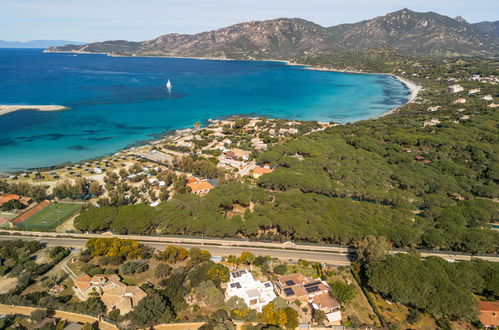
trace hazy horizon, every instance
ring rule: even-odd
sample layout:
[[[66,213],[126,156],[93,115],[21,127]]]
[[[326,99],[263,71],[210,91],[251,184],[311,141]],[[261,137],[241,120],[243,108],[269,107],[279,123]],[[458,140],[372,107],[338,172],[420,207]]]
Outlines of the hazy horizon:
[[[80,1],[52,0],[48,2],[37,0],[7,0],[0,3],[0,18],[3,23],[0,29],[0,40],[24,42],[34,40],[70,40],[78,42],[86,42],[123,39],[133,41],[149,40],[166,33],[180,33],[193,34],[247,21],[272,19],[282,17],[302,18],[324,26],[332,26],[345,23],[352,23],[382,15],[405,8],[420,12],[432,11],[451,17],[461,16],[471,23],[497,20],[496,14],[499,10],[499,3],[488,0],[479,0],[472,2],[461,0],[442,0],[437,3],[432,0],[422,0],[417,2],[404,0],[381,0],[374,3],[369,0],[353,0],[346,3],[342,1],[328,0],[293,1],[277,0],[270,2],[262,0],[255,0],[251,2],[240,0],[170,0],[145,0],[140,3],[130,0],[92,0]]]

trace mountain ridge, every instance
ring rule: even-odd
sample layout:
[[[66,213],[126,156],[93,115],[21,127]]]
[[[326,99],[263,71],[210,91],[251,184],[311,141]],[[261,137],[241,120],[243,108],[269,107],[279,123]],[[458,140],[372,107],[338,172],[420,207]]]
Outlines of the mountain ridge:
[[[83,45],[68,45],[61,47],[49,47],[46,52],[84,52],[128,56],[151,56],[196,57],[226,59],[295,59],[315,54],[363,50],[387,46],[411,55],[429,54],[434,55],[480,55],[497,53],[499,49],[499,41],[494,22],[470,24],[460,17],[455,19],[432,12],[420,13],[405,9],[359,22],[326,27],[300,18],[281,18],[263,21],[252,21],[235,24],[215,30],[192,34],[173,33],[162,35],[154,39],[140,42],[132,42],[121,40],[100,42]]]

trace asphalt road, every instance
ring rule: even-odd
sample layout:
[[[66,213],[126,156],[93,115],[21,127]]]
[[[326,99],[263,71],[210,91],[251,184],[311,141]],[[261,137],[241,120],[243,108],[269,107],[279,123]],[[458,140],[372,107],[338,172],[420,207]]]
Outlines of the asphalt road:
[[[181,246],[187,248],[197,247],[208,251],[214,256],[240,255],[244,251],[249,251],[258,256],[270,256],[285,261],[295,261],[302,259],[313,262],[319,262],[338,266],[350,264],[348,255],[344,254],[328,252],[306,251],[271,248],[251,247],[221,246],[179,243],[141,241],[144,245],[152,247],[156,249],[164,249],[169,245]],[[0,240],[10,240],[15,239],[34,240],[51,245],[57,245],[70,248],[84,248],[88,239],[74,238],[62,238],[40,237],[16,236],[12,235],[8,236],[4,236],[0,235]]]
[[[268,242],[230,239],[170,236],[126,235],[118,235],[110,233],[67,233],[63,234],[51,232],[38,232],[9,230],[10,235],[2,237],[0,239],[18,238],[29,239],[36,239],[51,244],[57,244],[72,247],[82,247],[89,238],[109,238],[132,239],[155,248],[162,249],[168,245],[175,245],[187,247],[200,247],[210,251],[213,255],[220,256],[231,254],[237,255],[244,251],[250,251],[257,255],[267,255],[284,260],[297,260],[301,258],[307,260],[338,265],[348,264],[347,254],[351,251],[348,246],[321,244],[300,244],[292,242]],[[432,251],[418,250],[422,257],[437,256],[452,261],[469,260],[473,258],[478,258],[493,262],[499,262],[499,255],[495,254],[481,255],[474,255],[449,251]],[[394,249],[390,253],[395,254],[408,252],[408,250]]]

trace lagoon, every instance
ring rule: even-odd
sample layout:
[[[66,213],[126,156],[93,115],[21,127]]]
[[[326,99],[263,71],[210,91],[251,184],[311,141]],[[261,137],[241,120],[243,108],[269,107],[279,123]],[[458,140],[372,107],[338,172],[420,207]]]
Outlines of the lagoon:
[[[43,53],[42,49],[0,49],[0,105],[32,105],[37,104],[66,106],[69,110],[49,112],[22,110],[0,116],[0,171],[11,171],[56,165],[64,162],[79,161],[113,153],[128,146],[156,138],[174,129],[192,127],[194,122],[234,115],[261,116],[300,120],[334,121],[344,123],[377,117],[407,101],[410,91],[393,76],[378,74],[356,74],[308,70],[302,66],[291,66],[281,62],[259,61],[228,61],[167,58],[112,57],[104,55],[84,54]],[[164,86],[169,78],[174,86],[169,93]]]

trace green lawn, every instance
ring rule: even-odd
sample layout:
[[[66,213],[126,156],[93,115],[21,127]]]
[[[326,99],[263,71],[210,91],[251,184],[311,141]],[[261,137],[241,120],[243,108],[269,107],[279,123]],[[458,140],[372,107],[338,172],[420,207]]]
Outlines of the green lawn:
[[[18,225],[17,226],[24,229],[31,230],[37,230],[48,231],[54,229],[69,218],[79,211],[81,207],[81,204],[58,203],[56,204],[52,204],[47,207],[26,220]]]

